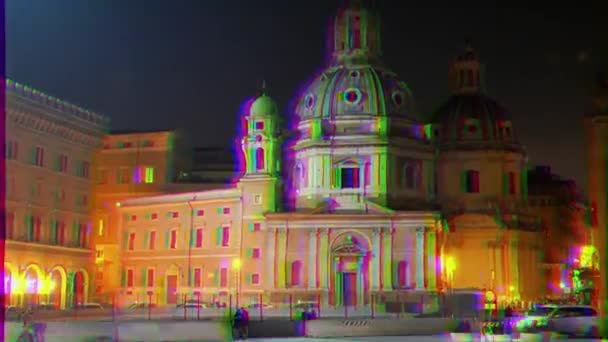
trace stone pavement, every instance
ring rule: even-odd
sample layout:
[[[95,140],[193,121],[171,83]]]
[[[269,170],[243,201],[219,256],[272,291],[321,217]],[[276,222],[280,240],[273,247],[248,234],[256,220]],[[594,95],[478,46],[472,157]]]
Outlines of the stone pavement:
[[[263,339],[248,339],[249,342],[405,342],[441,342],[450,341],[449,336],[397,336],[393,337],[383,336],[377,337],[347,338],[332,339],[322,338],[324,339],[304,338],[291,338],[279,339],[275,338]],[[554,342],[572,342],[601,341],[597,339],[555,339]]]

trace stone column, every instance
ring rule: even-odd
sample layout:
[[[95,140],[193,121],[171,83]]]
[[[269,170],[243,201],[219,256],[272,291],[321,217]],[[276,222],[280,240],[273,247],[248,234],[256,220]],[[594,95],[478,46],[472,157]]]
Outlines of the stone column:
[[[503,259],[502,246],[499,241],[495,246],[494,250],[496,263],[495,267],[496,287],[496,293],[503,293],[504,289],[503,270]]]
[[[382,260],[383,280],[383,291],[388,291],[392,290],[392,245],[393,231],[391,227],[383,229],[383,251],[382,249],[383,256]]]
[[[420,290],[424,289],[424,270],[425,258],[424,241],[425,227],[417,227],[416,230],[416,289]]]
[[[316,265],[317,257],[317,230],[318,229],[314,228],[309,231],[309,241],[308,270],[308,289],[315,289],[317,282],[317,269]]]
[[[371,278],[371,287],[372,291],[378,291],[380,288],[379,283],[380,285],[380,252],[381,254],[380,247],[380,228],[374,228],[372,234],[372,250],[371,261],[370,266],[371,270],[370,274]]]
[[[436,289],[437,281],[436,262],[437,258],[436,253],[436,233],[433,231],[429,231],[427,235],[427,248],[426,248],[428,255],[428,266],[427,271],[428,282],[427,284],[429,289],[433,290]]]
[[[286,287],[286,240],[287,236],[285,228],[278,228],[277,245],[277,287],[283,289]]]
[[[319,282],[320,288],[326,290],[328,289],[329,270],[328,268],[330,260],[329,259],[329,233],[328,229],[319,229],[319,254],[318,252]]]
[[[266,278],[267,289],[272,290],[276,289],[276,260],[275,253],[276,241],[275,237],[276,231],[274,228],[268,228],[267,230],[268,240],[266,258],[267,275]]]

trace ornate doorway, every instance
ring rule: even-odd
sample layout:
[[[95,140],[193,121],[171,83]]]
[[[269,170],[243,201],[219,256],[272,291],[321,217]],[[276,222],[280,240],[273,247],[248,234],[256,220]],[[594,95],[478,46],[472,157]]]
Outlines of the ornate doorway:
[[[330,305],[339,306],[361,306],[367,304],[367,294],[369,290],[368,259],[368,248],[365,240],[352,233],[344,233],[336,238],[332,245],[330,263]]]

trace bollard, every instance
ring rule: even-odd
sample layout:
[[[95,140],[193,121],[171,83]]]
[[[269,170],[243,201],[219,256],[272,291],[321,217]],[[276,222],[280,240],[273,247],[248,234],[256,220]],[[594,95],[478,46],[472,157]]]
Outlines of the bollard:
[[[152,296],[152,291],[148,292],[148,320],[151,320],[151,312]]]
[[[374,295],[372,294],[370,294],[370,305],[371,315],[371,319],[372,319],[376,318],[374,316]]]
[[[200,300],[200,292],[197,292],[197,320],[200,320],[200,307],[201,309]]]
[[[318,311],[317,316],[319,320],[321,317],[321,293],[317,294],[317,309]]]
[[[263,321],[263,296],[260,292],[258,301],[259,303],[259,307],[260,321]]]
[[[182,299],[184,310],[184,320],[187,320],[187,314],[186,299],[186,295],[185,293],[182,297]]]

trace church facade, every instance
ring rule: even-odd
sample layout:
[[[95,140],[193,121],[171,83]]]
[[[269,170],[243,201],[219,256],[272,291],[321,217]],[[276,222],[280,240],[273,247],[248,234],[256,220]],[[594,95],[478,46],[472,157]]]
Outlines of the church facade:
[[[305,301],[319,298],[327,305],[367,305],[373,294],[421,294],[453,288],[474,288],[493,291],[501,301],[539,298],[545,290],[544,279],[538,272],[541,262],[540,227],[526,206],[526,154],[513,132],[508,112],[484,93],[482,69],[476,52],[469,48],[452,62],[450,72],[451,98],[426,121],[416,118],[410,88],[382,63],[378,14],[355,1],[339,10],[333,22],[330,51],[326,66],[303,86],[296,99],[287,138],[283,133],[277,104],[264,92],[244,107],[238,144],[243,169],[233,185],[213,190],[132,198],[115,203],[118,221],[116,269],[121,276],[120,286],[115,289],[123,302],[141,301],[148,296],[160,304],[173,304],[182,300],[180,296],[198,296],[207,302],[236,293],[242,303],[256,302],[261,294],[269,302],[284,302],[289,295]]]

